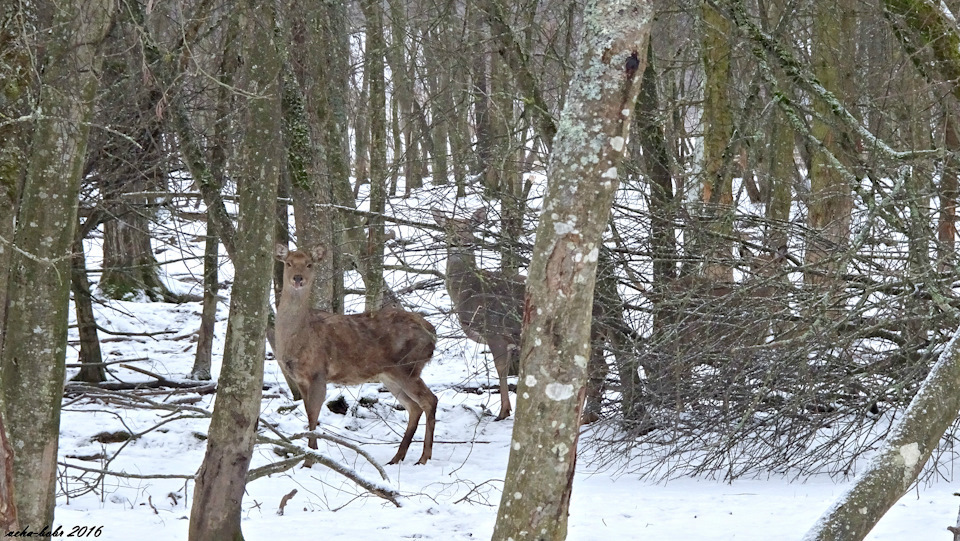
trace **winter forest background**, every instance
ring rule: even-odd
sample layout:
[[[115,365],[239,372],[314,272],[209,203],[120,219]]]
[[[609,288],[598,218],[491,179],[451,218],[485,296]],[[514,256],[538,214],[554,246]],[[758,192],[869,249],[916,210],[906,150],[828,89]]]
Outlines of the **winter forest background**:
[[[145,535],[158,525],[117,512],[143,505],[187,519],[166,533],[197,540],[272,531],[251,517],[260,504],[308,513],[288,522],[310,529],[317,512],[337,509],[356,539],[371,509],[404,501],[423,514],[395,521],[416,532],[418,523],[445,539],[476,531],[505,540],[535,527],[543,539],[566,538],[568,509],[576,517],[579,486],[592,497],[629,499],[656,483],[774,478],[800,483],[823,478],[849,483],[850,490],[815,503],[809,521],[787,531],[811,539],[862,539],[908,490],[953,481],[960,393],[960,283],[956,222],[960,164],[960,2],[949,0],[790,0],[618,1],[394,0],[255,2],[97,0],[9,1],[0,11],[0,531],[51,526],[82,517],[92,527],[127,521]],[[337,314],[401,308],[421,313],[437,329],[437,348],[422,378],[440,400],[433,462],[413,467],[422,428],[402,469],[389,470],[417,488],[380,478],[407,416],[377,384],[328,389],[316,454],[304,446],[306,419],[300,397],[274,360],[274,312],[282,295],[283,264],[273,258],[276,243],[327,254],[317,262],[313,307]],[[500,315],[523,326],[522,367],[509,378],[513,415],[494,423],[501,404],[494,354],[461,326],[463,303],[451,290],[449,258],[465,249],[489,282],[526,285],[526,298]],[[632,538],[638,527],[626,516],[611,534],[572,530],[579,539]],[[945,539],[954,515],[939,516],[935,531]],[[626,492],[592,478],[631,479]],[[549,374],[544,398],[531,374]],[[704,538],[736,538],[722,527]]]

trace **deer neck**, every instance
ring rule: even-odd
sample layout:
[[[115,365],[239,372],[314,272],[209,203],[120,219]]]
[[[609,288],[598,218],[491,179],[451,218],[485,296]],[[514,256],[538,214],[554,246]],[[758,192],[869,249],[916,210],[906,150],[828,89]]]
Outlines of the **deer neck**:
[[[308,288],[303,288],[295,291],[291,286],[283,289],[277,310],[275,323],[277,340],[281,344],[306,322],[311,310],[310,301],[310,293]]]
[[[480,278],[473,249],[460,246],[449,246],[448,251],[446,277],[448,288],[453,295],[458,296],[466,292],[466,290],[475,290]]]

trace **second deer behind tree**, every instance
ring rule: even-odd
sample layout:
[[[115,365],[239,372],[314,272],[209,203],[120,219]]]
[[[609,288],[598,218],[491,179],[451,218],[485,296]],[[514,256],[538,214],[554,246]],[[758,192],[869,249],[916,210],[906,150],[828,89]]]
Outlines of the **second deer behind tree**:
[[[486,209],[481,208],[474,212],[469,219],[447,218],[440,210],[433,208],[432,213],[437,224],[445,230],[447,243],[446,287],[461,326],[468,338],[476,342],[485,344],[490,348],[498,375],[502,409],[496,419],[501,421],[510,415],[511,407],[508,389],[507,376],[518,374],[518,362],[522,323],[522,312],[525,287],[525,278],[521,276],[511,276],[478,268],[475,256],[476,238],[473,233],[486,219]]]
[[[380,380],[409,413],[408,425],[397,452],[388,464],[402,462],[412,440],[422,413],[427,413],[423,453],[417,464],[425,464],[431,457],[438,400],[421,378],[422,370],[432,357],[436,342],[434,326],[418,314],[394,308],[389,308],[370,313],[343,315],[312,309],[310,298],[314,276],[314,264],[324,256],[323,248],[316,248],[310,252],[290,251],[286,246],[277,245],[276,258],[284,263],[283,287],[276,317],[276,357],[281,369],[298,388],[302,396],[310,431],[316,430],[320,412],[325,400],[327,382],[350,386]],[[309,448],[317,449],[316,436],[309,436]]]

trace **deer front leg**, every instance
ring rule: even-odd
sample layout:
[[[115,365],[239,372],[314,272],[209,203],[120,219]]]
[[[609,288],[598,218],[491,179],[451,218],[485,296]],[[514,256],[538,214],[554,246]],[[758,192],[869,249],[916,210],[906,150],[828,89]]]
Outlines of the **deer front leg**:
[[[309,384],[301,387],[301,391],[307,416],[308,428],[311,432],[316,430],[320,413],[325,400],[326,390],[326,379],[321,375],[316,375]],[[315,450],[318,449],[316,436],[310,435],[308,438],[308,447]],[[303,468],[311,468],[314,462],[309,456],[304,462]]]
[[[491,341],[490,347],[494,357],[494,363],[498,374],[501,403],[500,413],[495,420],[500,421],[509,417],[511,410],[511,405],[507,380],[511,361],[511,357],[515,349],[504,343],[497,341]]]

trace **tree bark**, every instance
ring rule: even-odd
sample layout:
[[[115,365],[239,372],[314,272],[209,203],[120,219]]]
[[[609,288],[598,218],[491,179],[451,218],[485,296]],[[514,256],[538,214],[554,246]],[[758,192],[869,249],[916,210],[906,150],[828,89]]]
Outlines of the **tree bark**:
[[[276,14],[272,5],[247,2],[238,7],[242,29],[240,55],[243,60],[240,87],[251,97],[244,100],[245,128],[238,172],[239,219],[236,237],[236,274],[231,296],[231,311],[227,332],[223,363],[205,457],[198,472],[189,528],[190,540],[219,540],[242,539],[240,520],[247,471],[252,454],[260,408],[270,283],[273,259],[274,213],[278,181],[283,154],[281,143],[280,71],[282,62],[275,39]]]
[[[216,229],[210,214],[208,212],[206,225],[203,277],[203,295],[201,321],[198,333],[198,339],[193,368],[190,373],[191,379],[206,380],[211,380],[212,351],[216,320],[217,306],[219,251],[219,238],[216,233]]]
[[[579,69],[569,94],[548,171],[548,185],[529,274],[525,307],[517,413],[505,484],[493,536],[494,540],[518,539],[530,534],[539,539],[565,539],[590,345],[593,294],[600,243],[617,185],[617,168],[621,161],[646,58],[645,54],[653,12],[649,2],[635,1],[590,2],[586,15],[586,35],[579,54]]]
[[[811,155],[808,225],[812,233],[805,250],[805,266],[814,272],[805,273],[805,283],[826,285],[837,281],[837,274],[844,272],[841,255],[849,240],[851,214],[853,206],[852,191],[843,172],[838,170],[824,152],[817,150]],[[819,4],[814,19],[814,36],[812,50],[814,73],[821,84],[839,98],[847,98],[847,104],[852,93],[855,53],[855,20],[852,7],[839,0],[835,5]],[[843,163],[849,163],[851,144],[846,132],[832,123],[815,120],[812,126],[813,137]],[[830,105],[817,99],[813,106],[827,118],[830,113]]]
[[[370,77],[369,90],[370,96],[369,115],[371,133],[370,140],[370,208],[371,214],[367,221],[367,242],[364,258],[366,260],[364,278],[366,311],[371,312],[379,309],[383,297],[384,285],[383,271],[385,235],[383,215],[386,203],[386,88],[384,78],[386,43],[383,33],[383,15],[382,6],[379,0],[362,0],[360,3],[366,23],[366,42],[365,61],[368,65],[365,71]],[[394,66],[394,74],[397,69],[404,69],[405,65]]]
[[[960,328],[953,337],[930,372],[901,418],[894,424],[876,455],[850,488],[833,505],[804,537],[804,541],[851,541],[862,540],[891,507],[910,489],[945,432],[955,420],[960,407]]]
[[[64,383],[71,253],[74,239],[81,172],[102,59],[98,49],[113,19],[114,2],[102,0],[58,2],[49,32],[38,106],[45,116],[36,121],[30,157],[10,263],[8,306],[18,317],[8,319],[0,367],[2,414],[9,427],[10,444],[18,451],[14,463],[17,507],[21,523],[39,529],[53,524],[60,407]]]
[[[31,59],[32,44],[24,42],[25,36],[34,33],[22,27],[22,21],[30,19],[29,11],[22,2],[7,2],[0,10],[0,78],[4,83],[0,88],[0,117],[17,118],[27,113],[33,101],[33,92]],[[0,148],[0,352],[2,352],[4,340],[4,325],[7,306],[7,282],[11,258],[11,243],[14,235],[17,213],[27,157],[29,132],[27,124],[15,122],[0,128],[0,141],[5,142]]]
[[[0,415],[0,532],[19,531],[19,524],[15,499],[13,464],[15,459],[13,451],[7,438],[2,415]]]
[[[73,294],[80,345],[79,361],[83,365],[73,380],[91,383],[106,381],[106,370],[102,363],[103,362],[96,321],[93,308],[91,288],[87,275],[85,254],[82,239],[78,236],[74,246],[74,252],[71,265],[71,290]]]
[[[732,85],[731,57],[732,25],[705,1],[702,6],[703,28],[702,44],[705,79],[703,113],[701,121],[703,128],[703,182],[702,198],[709,231],[696,232],[695,236],[699,242],[696,248],[706,259],[702,274],[710,281],[733,282],[731,242],[727,239],[732,238],[733,224],[733,198],[731,160],[733,130],[731,89]]]

